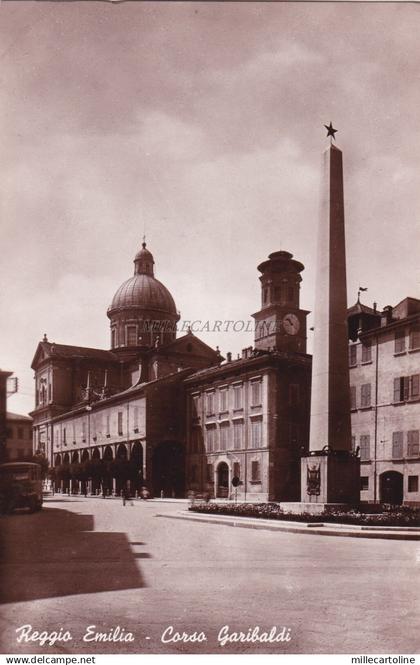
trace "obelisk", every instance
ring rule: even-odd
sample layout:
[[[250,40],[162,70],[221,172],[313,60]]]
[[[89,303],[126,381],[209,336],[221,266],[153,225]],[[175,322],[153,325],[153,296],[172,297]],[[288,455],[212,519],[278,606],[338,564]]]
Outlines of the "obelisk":
[[[311,503],[359,503],[359,460],[352,454],[351,441],[350,396],[348,358],[346,267],[342,152],[331,141],[329,147],[325,150],[321,196],[321,207],[318,234],[313,361],[312,374],[309,456],[301,459],[301,501]],[[336,131],[330,122],[327,135],[333,138]]]

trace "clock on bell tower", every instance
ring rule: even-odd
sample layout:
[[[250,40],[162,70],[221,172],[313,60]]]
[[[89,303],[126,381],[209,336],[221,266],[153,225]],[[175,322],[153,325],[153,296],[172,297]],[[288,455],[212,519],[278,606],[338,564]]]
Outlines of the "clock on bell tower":
[[[262,350],[286,351],[306,353],[306,317],[309,312],[299,308],[299,301],[300,283],[302,279],[300,274],[304,268],[303,264],[293,259],[293,255],[286,251],[278,251],[270,254],[267,260],[258,266],[258,270],[262,273],[260,277],[261,285],[261,310],[252,315],[255,321],[255,348]]]

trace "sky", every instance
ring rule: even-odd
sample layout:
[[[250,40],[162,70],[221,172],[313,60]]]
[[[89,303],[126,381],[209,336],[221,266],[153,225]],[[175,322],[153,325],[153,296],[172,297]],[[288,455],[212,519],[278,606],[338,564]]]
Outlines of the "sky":
[[[1,225],[0,368],[14,371],[19,380],[19,393],[9,398],[8,411],[26,413],[34,407],[31,361],[44,332],[54,342],[109,349],[110,337],[106,311],[118,286],[133,274],[133,259],[145,234],[155,260],[155,276],[170,289],[183,320],[247,320],[260,306],[259,264],[270,252],[285,249],[305,264],[300,306],[312,312],[314,306],[316,239],[320,198],[322,153],[328,145],[323,125],[333,121],[344,157],[348,299],[354,305],[359,285],[367,288],[362,302],[394,305],[407,296],[420,297],[419,230],[420,94],[420,5],[407,3],[109,2],[38,2],[14,0],[0,3],[0,221]],[[235,355],[253,342],[252,333],[203,332],[201,339]]]

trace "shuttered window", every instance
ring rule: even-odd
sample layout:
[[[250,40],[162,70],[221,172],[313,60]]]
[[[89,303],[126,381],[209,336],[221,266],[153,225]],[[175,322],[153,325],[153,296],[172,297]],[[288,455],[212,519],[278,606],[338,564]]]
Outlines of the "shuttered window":
[[[251,466],[251,480],[254,482],[259,482],[260,480],[260,463],[257,461],[252,461]]]
[[[403,432],[393,432],[392,445],[392,455],[393,459],[401,459],[403,456]]]
[[[419,430],[412,430],[407,432],[407,453],[408,457],[419,457]]]
[[[361,387],[361,407],[367,407],[371,406],[371,384],[363,384]]]
[[[356,386],[351,386],[350,389],[350,396],[351,408],[352,410],[356,410],[357,407],[356,402]]]
[[[228,450],[229,444],[229,424],[222,424],[220,427],[220,450],[224,451]]]
[[[234,449],[237,450],[241,449],[243,445],[243,422],[241,421],[234,421],[233,424],[233,433],[234,445]]]
[[[405,351],[405,331],[403,330],[399,330],[401,331],[396,331],[395,335],[394,350],[395,353],[401,353]]]
[[[362,345],[362,363],[370,362],[371,360],[371,343],[369,342],[364,342]]]
[[[356,344],[349,346],[349,366],[351,367],[356,365],[357,363],[357,346]]]
[[[370,435],[361,435],[360,438],[360,457],[361,461],[366,461],[370,459]]]

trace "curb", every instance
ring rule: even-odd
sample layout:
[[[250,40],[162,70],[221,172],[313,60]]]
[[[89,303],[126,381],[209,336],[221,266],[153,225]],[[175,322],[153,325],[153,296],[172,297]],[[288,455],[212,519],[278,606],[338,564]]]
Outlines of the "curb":
[[[397,531],[376,530],[379,528],[360,527],[357,525],[352,525],[354,529],[348,529],[346,525],[338,525],[332,528],[329,525],[326,529],[322,524],[316,524],[315,528],[312,523],[296,523],[279,524],[270,520],[256,520],[252,521],[248,518],[229,517],[195,516],[180,512],[181,513],[171,515],[165,514],[156,514],[156,517],[160,517],[171,519],[185,520],[190,522],[209,523],[227,526],[269,531],[276,532],[294,533],[329,536],[361,538],[368,538],[400,540],[412,540],[416,541],[420,540],[420,531],[414,532],[401,529]]]

